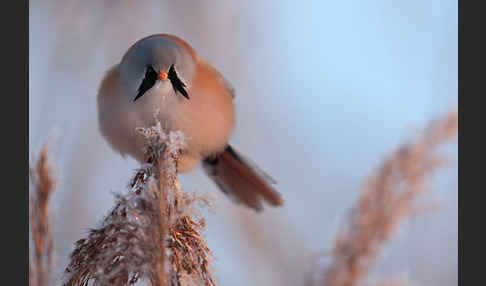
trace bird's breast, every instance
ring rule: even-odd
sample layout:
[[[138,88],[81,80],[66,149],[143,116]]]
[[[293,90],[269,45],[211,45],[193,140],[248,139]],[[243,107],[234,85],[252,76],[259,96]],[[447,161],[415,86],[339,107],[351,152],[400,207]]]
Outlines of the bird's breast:
[[[101,132],[113,148],[123,154],[130,155],[139,161],[143,161],[143,148],[145,144],[145,139],[134,130],[138,127],[149,127],[154,125],[154,113],[166,131],[181,131],[188,137],[185,152],[179,164],[179,171],[184,172],[192,169],[203,159],[207,156],[222,151],[225,147],[231,134],[234,123],[234,108],[232,98],[228,89],[224,86],[216,75],[211,75],[210,70],[201,74],[199,70],[199,75],[194,78],[188,91],[189,95],[189,100],[177,93],[168,84],[158,84],[136,101],[130,100],[130,95],[124,93],[128,90],[120,88],[112,88],[110,92],[117,90],[116,94],[98,97],[100,128]]]

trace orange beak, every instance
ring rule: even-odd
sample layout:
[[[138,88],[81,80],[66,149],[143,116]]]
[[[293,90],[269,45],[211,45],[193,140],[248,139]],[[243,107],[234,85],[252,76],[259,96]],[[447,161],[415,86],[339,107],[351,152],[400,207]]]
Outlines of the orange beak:
[[[168,73],[164,71],[162,71],[158,74],[157,78],[161,80],[166,80],[168,77]]]

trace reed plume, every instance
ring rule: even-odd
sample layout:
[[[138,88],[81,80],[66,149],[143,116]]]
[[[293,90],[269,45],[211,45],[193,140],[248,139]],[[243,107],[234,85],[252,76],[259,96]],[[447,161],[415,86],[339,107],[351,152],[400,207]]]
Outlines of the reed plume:
[[[29,177],[31,185],[33,189],[30,193],[29,204],[30,246],[29,244],[29,286],[41,286],[48,285],[49,281],[49,275],[52,269],[52,263],[53,241],[50,217],[49,201],[55,186],[55,181],[53,173],[53,167],[48,156],[48,150],[47,145],[44,145],[38,155],[37,163],[33,166],[29,166]]]
[[[377,172],[369,178],[364,186],[360,197],[350,216],[350,221],[342,226],[335,239],[332,254],[333,261],[324,274],[324,286],[349,286],[358,285],[371,266],[384,244],[388,241],[395,231],[399,223],[422,208],[417,208],[415,202],[420,195],[426,190],[426,178],[444,162],[443,158],[437,155],[435,151],[442,143],[455,137],[457,133],[458,123],[458,116],[457,111],[453,111],[441,120],[431,122],[425,129],[423,134],[416,142],[403,144],[387,158]],[[397,285],[396,281],[391,285]]]
[[[70,262],[66,270],[67,278],[64,285],[87,285],[91,281],[96,285],[132,285],[143,278],[156,286],[175,285],[216,285],[210,269],[212,254],[201,234],[205,226],[205,222],[198,214],[195,203],[206,201],[201,197],[183,192],[177,178],[177,163],[184,145],[185,137],[180,131],[165,133],[157,119],[155,125],[149,128],[140,128],[136,130],[145,138],[147,143],[144,151],[147,163],[141,166],[131,180],[128,193],[116,196],[116,204],[107,217],[105,217],[100,226],[90,230],[88,236],[76,242],[76,246],[70,257]]]
[[[154,126],[137,130],[146,140],[146,163],[141,166],[130,181],[127,193],[115,195],[115,205],[97,228],[91,229],[86,237],[77,241],[66,270],[65,285],[132,285],[141,280],[147,281],[152,285],[216,285],[210,267],[212,254],[201,234],[204,230],[205,222],[198,214],[197,203],[210,204],[202,197],[183,192],[177,177],[177,164],[186,139],[181,132],[164,132],[159,121]],[[322,286],[352,286],[360,284],[384,245],[391,238],[400,222],[424,209],[417,206],[416,200],[426,191],[426,180],[431,173],[444,164],[444,158],[436,154],[436,150],[442,143],[455,137],[457,133],[457,112],[452,112],[442,120],[431,122],[417,140],[404,144],[388,156],[380,168],[366,182],[356,205],[336,236],[331,255],[332,263],[324,272]],[[48,285],[52,264],[53,241],[49,215],[49,200],[55,185],[52,167],[48,159],[47,146],[43,146],[34,167],[30,167],[29,174],[33,190],[30,195],[30,228],[31,240],[29,268],[29,286]],[[406,285],[404,279],[387,279],[376,285]]]

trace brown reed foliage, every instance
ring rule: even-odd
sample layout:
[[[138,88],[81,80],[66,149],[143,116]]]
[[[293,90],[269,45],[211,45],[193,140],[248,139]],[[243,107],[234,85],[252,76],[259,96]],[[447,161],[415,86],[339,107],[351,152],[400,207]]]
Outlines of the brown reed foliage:
[[[116,196],[116,205],[102,222],[100,227],[91,230],[86,238],[80,239],[70,257],[70,262],[66,270],[67,278],[64,285],[87,285],[91,281],[96,285],[132,285],[141,279],[149,280],[152,285],[216,285],[209,267],[212,254],[201,234],[205,225],[204,220],[200,218],[195,208],[195,203],[205,201],[201,198],[184,193],[181,188],[176,176],[177,164],[185,138],[181,132],[165,133],[157,120],[155,126],[148,128],[139,128],[138,132],[145,136],[147,145],[144,151],[148,162],[140,167],[131,181],[128,194]]]
[[[185,138],[181,132],[164,133],[158,121],[155,126],[137,130],[146,138],[147,144],[145,151],[147,162],[139,168],[130,183],[130,191],[124,195],[117,194],[115,206],[98,227],[90,230],[87,237],[77,242],[66,271],[67,278],[64,285],[132,285],[141,279],[146,279],[153,285],[216,285],[210,269],[212,254],[201,234],[205,226],[204,220],[200,218],[195,207],[196,202],[210,203],[200,197],[183,192],[177,179],[177,164]],[[457,112],[451,112],[445,119],[431,122],[426,129],[423,136],[414,142],[402,145],[386,159],[380,169],[368,179],[347,224],[343,225],[335,239],[332,255],[333,263],[324,272],[324,286],[359,285],[383,246],[392,236],[400,222],[422,209],[416,206],[417,197],[425,191],[426,177],[441,166],[444,160],[434,153],[438,146],[457,135]],[[47,155],[47,148],[43,146],[36,166],[30,168],[30,178],[35,190],[30,197],[30,222],[33,251],[30,255],[29,272],[29,285],[47,285],[52,265],[52,234],[49,222],[49,199],[55,184]],[[407,284],[401,279],[389,279],[376,284],[387,286]]]
[[[457,133],[458,123],[457,111],[453,111],[441,120],[431,122],[427,127],[423,135],[414,143],[408,143],[401,146],[386,159],[381,167],[365,184],[360,197],[350,217],[350,222],[342,226],[335,239],[332,255],[333,262],[325,272],[324,279],[324,286],[349,286],[358,285],[371,266],[383,246],[390,238],[397,228],[398,224],[416,211],[415,200],[426,190],[425,183],[428,175],[442,165],[443,159],[434,152],[440,144],[455,137]],[[401,285],[396,282],[383,285]]]
[[[30,192],[29,211],[30,237],[32,243],[29,247],[29,286],[40,286],[47,285],[49,281],[49,275],[52,268],[52,260],[53,242],[52,231],[50,225],[49,200],[54,189],[55,183],[53,172],[53,168],[48,157],[48,148],[44,144],[38,155],[37,163],[33,166],[29,166],[29,178],[34,191]]]

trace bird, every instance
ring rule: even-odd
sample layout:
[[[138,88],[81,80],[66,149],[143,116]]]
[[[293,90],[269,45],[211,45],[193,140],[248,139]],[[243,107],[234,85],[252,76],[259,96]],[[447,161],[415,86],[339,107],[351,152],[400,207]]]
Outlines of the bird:
[[[231,84],[220,72],[204,59],[185,41],[179,37],[169,34],[155,34],[140,39],[130,46],[119,62],[113,66],[105,73],[98,90],[97,99],[99,128],[102,135],[112,148],[123,156],[130,156],[142,163],[144,159],[143,148],[145,141],[135,130],[139,127],[148,126],[153,121],[154,111],[158,111],[157,118],[167,131],[181,131],[188,138],[177,166],[177,173],[186,173],[201,165],[205,173],[219,188],[224,193],[237,203],[245,205],[257,211],[262,211],[264,202],[271,206],[281,206],[284,202],[282,196],[274,187],[276,181],[261,169],[255,163],[229,144],[235,123],[234,89]]]

